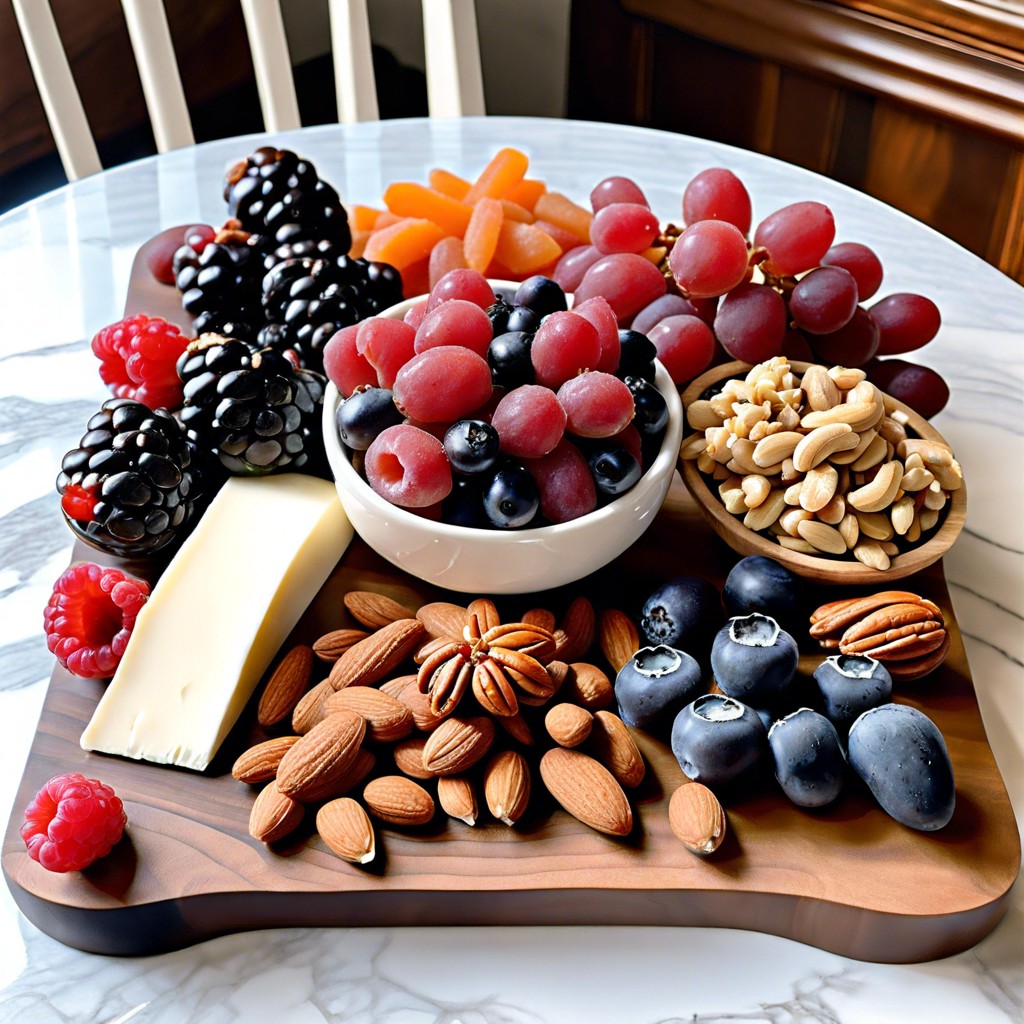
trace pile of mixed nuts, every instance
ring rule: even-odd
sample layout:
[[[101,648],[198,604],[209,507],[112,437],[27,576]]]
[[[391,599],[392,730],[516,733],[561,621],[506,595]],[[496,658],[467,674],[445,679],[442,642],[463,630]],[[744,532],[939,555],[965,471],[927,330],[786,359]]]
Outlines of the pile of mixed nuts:
[[[743,379],[728,379],[717,394],[692,402],[686,411],[689,424],[696,432],[683,441],[680,458],[696,461],[701,472],[718,482],[718,493],[726,509],[755,532],[764,532],[789,550],[817,556],[845,557],[850,553],[864,565],[885,571],[904,543],[912,546],[937,525],[952,492],[963,486],[962,469],[947,444],[907,436],[906,417],[859,369],[811,365],[800,378],[782,356],[754,366]]]

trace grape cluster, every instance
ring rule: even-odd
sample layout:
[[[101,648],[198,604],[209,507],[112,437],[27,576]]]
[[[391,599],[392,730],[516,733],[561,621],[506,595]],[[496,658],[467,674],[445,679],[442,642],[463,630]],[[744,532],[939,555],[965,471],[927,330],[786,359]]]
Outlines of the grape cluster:
[[[742,181],[728,169],[710,168],[693,177],[682,196],[683,228],[661,229],[640,187],[628,178],[610,176],[592,190],[591,244],[568,250],[556,266],[552,276],[581,303],[601,295],[611,304],[620,324],[647,334],[676,384],[689,381],[726,355],[755,364],[782,354],[794,359],[863,368],[878,386],[930,418],[948,402],[948,386],[933,369],[895,358],[926,345],[940,329],[940,313],[930,298],[908,293],[894,293],[867,307],[882,285],[882,262],[869,247],[857,242],[835,242],[835,224],[830,208],[817,201],[794,202],[771,213],[754,227],[751,198]]]
[[[632,487],[661,443],[669,414],[663,395],[654,385],[654,347],[644,335],[619,328],[615,312],[603,297],[594,296],[568,311],[566,295],[556,282],[540,275],[526,280],[510,298],[499,298],[479,272],[458,268],[442,276],[429,296],[411,307],[403,320],[375,316],[336,333],[324,350],[325,369],[345,398],[336,414],[339,433],[371,488],[392,503],[459,526],[510,529],[566,522],[588,513]]]

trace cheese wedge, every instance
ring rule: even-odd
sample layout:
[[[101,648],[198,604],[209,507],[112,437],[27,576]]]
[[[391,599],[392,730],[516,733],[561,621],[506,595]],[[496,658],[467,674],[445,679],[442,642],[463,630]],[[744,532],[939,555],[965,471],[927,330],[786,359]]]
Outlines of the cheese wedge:
[[[84,749],[201,770],[206,769],[281,645],[337,563],[354,534],[331,483],[305,475],[289,474],[262,478],[231,478],[221,489],[195,529],[165,570],[138,618],[124,657],[80,739]]]

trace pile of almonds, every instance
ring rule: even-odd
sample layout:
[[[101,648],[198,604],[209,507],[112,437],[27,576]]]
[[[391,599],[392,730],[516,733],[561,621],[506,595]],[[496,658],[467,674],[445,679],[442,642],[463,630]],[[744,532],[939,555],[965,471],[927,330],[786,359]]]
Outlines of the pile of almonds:
[[[364,628],[337,629],[310,646],[295,646],[280,660],[261,695],[256,718],[266,730],[290,722],[291,734],[267,738],[241,754],[231,772],[240,782],[263,785],[250,812],[250,834],[270,844],[293,831],[313,804],[320,838],[339,856],[354,863],[368,863],[375,855],[374,819],[395,826],[421,826],[435,817],[435,797],[445,814],[474,826],[484,805],[495,820],[513,826],[528,809],[536,769],[541,782],[564,809],[591,828],[619,837],[633,829],[633,814],[626,792],[644,779],[645,763],[625,724],[608,709],[614,698],[611,680],[599,666],[583,660],[599,632],[602,653],[616,672],[639,648],[638,630],[623,612],[602,612],[599,629],[592,603],[583,596],[571,602],[560,625],[547,609],[530,609],[519,622],[501,623],[493,601],[477,598],[466,607],[435,601],[414,611],[383,595],[352,590],[343,600],[349,612]],[[327,677],[311,686],[316,662],[329,664]]]
[[[696,432],[683,441],[680,458],[695,461],[701,472],[719,482],[718,493],[726,509],[753,531],[766,533],[787,549],[815,556],[846,557],[849,553],[866,566],[885,571],[900,550],[899,541],[912,545],[937,524],[952,492],[963,485],[962,471],[951,450],[941,442],[907,437],[906,416],[858,369],[811,365],[800,378],[782,356],[754,366],[743,379],[728,379],[719,393],[690,403],[686,418]]]

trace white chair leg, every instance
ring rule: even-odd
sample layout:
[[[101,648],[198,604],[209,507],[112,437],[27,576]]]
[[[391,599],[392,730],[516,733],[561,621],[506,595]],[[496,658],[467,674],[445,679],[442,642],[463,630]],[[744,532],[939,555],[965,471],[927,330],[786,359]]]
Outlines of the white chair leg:
[[[301,124],[293,73],[279,0],[241,0],[266,131],[275,132],[299,128]]]
[[[485,114],[482,74],[474,0],[422,0],[429,112],[432,117],[476,116]]]
[[[69,65],[48,0],[13,0],[14,10],[45,111],[65,173],[70,181],[101,171],[102,167],[91,131]]]
[[[366,0],[330,0],[329,7],[339,122],[344,123],[378,120],[379,114]]]
[[[162,0],[121,0],[127,27],[137,63],[147,107],[149,111],[158,151],[162,152],[194,144],[194,137]]]

